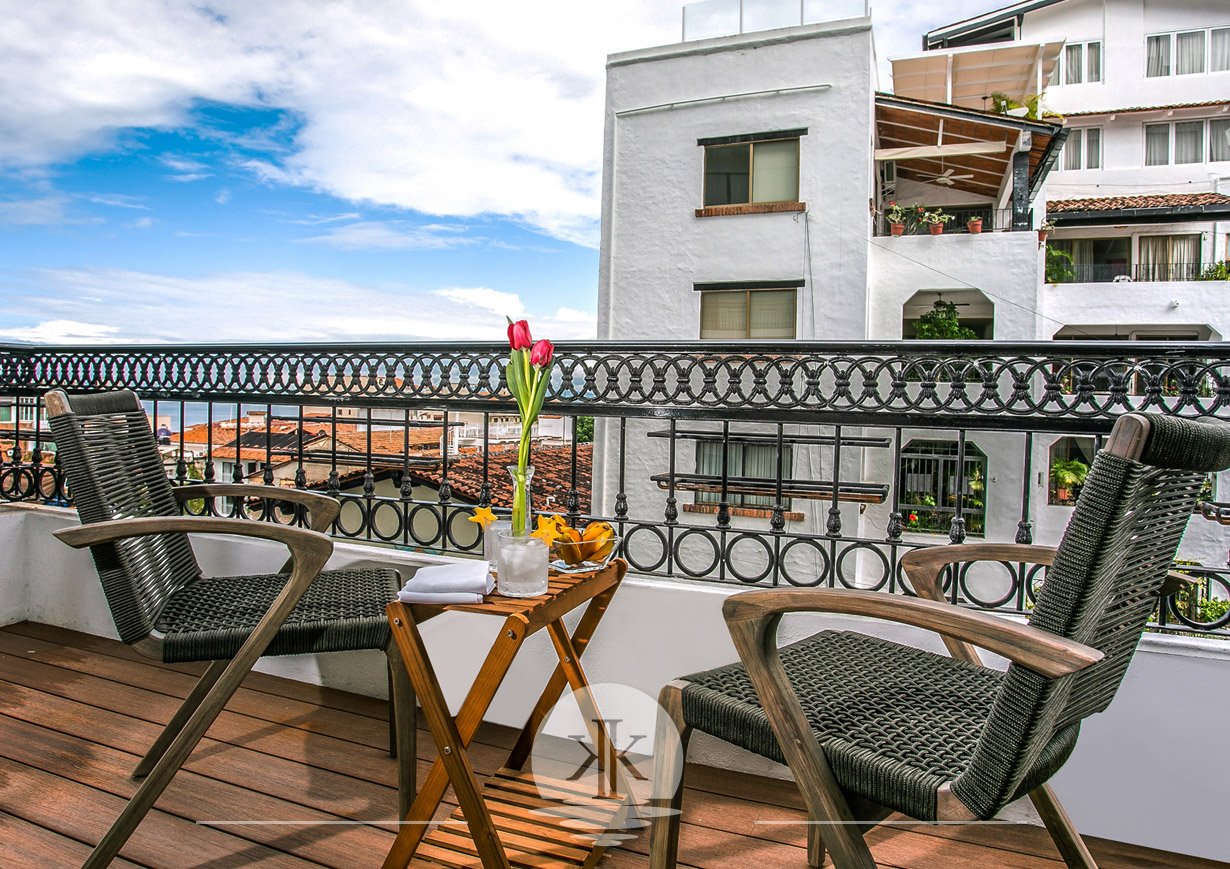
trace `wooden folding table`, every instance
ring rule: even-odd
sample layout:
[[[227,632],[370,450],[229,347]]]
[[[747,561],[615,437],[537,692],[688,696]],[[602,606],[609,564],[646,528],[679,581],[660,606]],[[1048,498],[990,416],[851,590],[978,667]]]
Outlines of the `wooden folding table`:
[[[600,715],[592,704],[580,658],[627,570],[626,563],[617,559],[596,573],[550,577],[547,595],[525,599],[489,595],[479,604],[439,606],[393,602],[386,608],[392,632],[438,749],[437,759],[408,811],[397,837],[383,865],[387,869],[404,869],[413,858],[428,865],[509,869],[513,866],[532,866],[547,869],[595,866],[605,849],[601,838],[586,840],[552,807],[577,794],[576,785],[533,775],[525,769],[536,734],[567,685],[576,694],[609,786],[605,799],[589,799],[583,817],[604,826],[633,810],[629,789]],[[546,627],[559,660],[504,765],[481,788],[466,751],[500,685],[527,637]],[[503,617],[503,625],[455,718],[450,713],[417,625],[443,612],[469,612]],[[447,825],[430,825],[450,783],[460,805]],[[583,604],[588,604],[575,630],[570,636],[562,617]],[[412,757],[398,759],[401,764],[415,764]]]

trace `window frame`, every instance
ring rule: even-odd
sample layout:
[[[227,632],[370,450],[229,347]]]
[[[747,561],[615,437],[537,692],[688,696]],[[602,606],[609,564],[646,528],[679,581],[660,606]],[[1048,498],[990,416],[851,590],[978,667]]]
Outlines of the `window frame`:
[[[952,517],[956,515],[956,495],[946,490],[950,468],[960,471],[961,515],[966,524],[967,535],[971,537],[986,537],[990,475],[989,470],[989,458],[984,450],[972,441],[966,440],[964,457],[965,469],[957,469],[959,454],[959,440],[919,437],[910,440],[900,451],[897,470],[899,483],[898,502],[904,531],[908,533],[939,535],[948,535]],[[908,461],[923,463],[935,462],[934,481],[929,492],[923,493],[932,496],[933,504],[914,503],[907,498],[907,493],[920,493],[924,490],[908,488],[907,477],[911,474],[927,474],[927,467],[924,463],[921,470],[907,470]],[[979,472],[982,489],[979,508],[971,509],[970,501],[975,495],[974,485],[979,479],[972,473],[966,476],[963,471],[972,467]],[[949,517],[948,528],[928,527],[921,517],[923,513]],[[951,506],[945,497],[951,495]]]
[[[698,440],[695,445],[695,471],[697,475],[711,475],[702,465],[702,450],[716,449],[719,469],[721,465],[723,446],[726,453],[726,477],[749,477],[746,471],[746,454],[749,449],[759,448],[773,453],[772,458],[777,459],[778,445],[741,441],[732,436],[726,440]],[[777,479],[769,481],[772,490],[762,493],[726,493],[725,503],[734,510],[772,511],[775,505]],[[705,507],[717,507],[723,500],[721,491],[705,491],[697,489],[694,493],[693,504]],[[781,474],[783,481],[790,479],[793,472],[794,456],[793,445],[787,444],[781,447]],[[783,495],[781,505],[786,512],[792,509],[792,498]],[[735,469],[736,462],[730,453],[737,448],[739,470]],[[717,475],[723,476],[720,469]]]
[[[1056,168],[1060,171],[1072,171],[1101,170],[1103,166],[1103,156],[1102,151],[1104,138],[1102,126],[1091,126],[1087,127],[1073,127],[1061,153],[1061,158],[1056,163]],[[1080,142],[1081,158],[1079,167],[1067,167],[1068,147],[1074,140]],[[1096,132],[1097,145],[1096,149],[1091,149],[1089,145],[1089,131]],[[1096,158],[1096,166],[1090,163]]]
[[[1180,30],[1145,33],[1145,49],[1144,53],[1145,63],[1144,78],[1162,78],[1197,75],[1206,75],[1230,72],[1230,65],[1226,69],[1212,70],[1212,44],[1214,32],[1230,31],[1230,25],[1221,24],[1205,27],[1189,28]],[[1191,34],[1203,34],[1203,49],[1200,69],[1192,72],[1178,72],[1178,36]],[[1156,75],[1150,75],[1148,66],[1149,56],[1148,46],[1151,39],[1167,39],[1167,59],[1166,72]]]
[[[806,128],[698,139],[697,144],[704,149],[702,160],[701,209],[707,209],[748,206],[768,206],[801,203],[801,139],[808,133]],[[755,146],[792,140],[795,145],[794,156],[795,180],[795,199],[757,201],[755,197]],[[746,201],[712,203],[708,201],[708,183],[710,154],[712,149],[743,147],[748,148],[748,170],[747,197]]]
[[[798,316],[799,290],[803,282],[783,281],[781,282],[744,282],[740,284],[695,284],[694,288],[700,295],[700,309],[698,321],[698,339],[708,341],[775,340],[796,340],[798,336]],[[765,292],[789,292],[793,295],[792,314],[792,335],[788,338],[771,338],[767,339],[750,337],[752,295]],[[705,338],[704,333],[704,306],[707,298],[720,294],[727,295],[740,293],[744,295],[744,336],[740,338]]]
[[[1212,155],[1213,141],[1213,124],[1230,121],[1228,117],[1199,117],[1142,123],[1142,166],[1149,168],[1160,166],[1193,166],[1212,163],[1230,162],[1230,156],[1223,160],[1214,160]],[[1201,142],[1197,152],[1200,156],[1199,160],[1180,163],[1176,161],[1177,127],[1181,124],[1201,124]],[[1167,160],[1163,163],[1148,163],[1148,129],[1152,127],[1167,127]]]
[[[1104,82],[1104,41],[1100,38],[1065,43],[1048,82],[1048,87],[1067,86],[1081,84],[1099,84]],[[1074,81],[1069,81],[1068,48],[1080,48],[1080,60],[1078,72],[1080,77]],[[1090,46],[1097,45],[1097,66],[1096,77],[1091,75],[1090,60]]]

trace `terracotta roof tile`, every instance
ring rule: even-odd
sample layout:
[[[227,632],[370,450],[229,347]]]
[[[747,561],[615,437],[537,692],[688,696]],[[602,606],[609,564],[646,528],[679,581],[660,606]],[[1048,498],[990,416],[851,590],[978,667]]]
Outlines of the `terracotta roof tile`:
[[[1182,193],[1103,197],[1048,201],[1047,206],[1048,214],[1059,214],[1072,212],[1111,211],[1126,209],[1164,208],[1171,207],[1195,207],[1213,205],[1230,205],[1230,196],[1223,194],[1206,192],[1204,193]]]
[[[1230,105],[1225,99],[1208,101],[1150,106],[1140,106],[1065,113],[1064,117],[1068,118],[1142,112],[1212,107],[1217,107]]]
[[[531,459],[535,472],[531,486],[531,503],[539,510],[564,510],[566,497],[571,487],[571,446],[542,447],[534,448]],[[449,463],[448,480],[455,499],[477,503],[480,499],[483,476],[483,454],[466,452]],[[491,451],[488,472],[493,506],[510,507],[512,494],[511,479],[503,467],[516,462],[516,453],[514,449]],[[592,443],[577,444],[577,489],[581,511],[588,511],[591,498]],[[439,486],[441,482],[440,470],[416,470],[412,474],[429,485]]]

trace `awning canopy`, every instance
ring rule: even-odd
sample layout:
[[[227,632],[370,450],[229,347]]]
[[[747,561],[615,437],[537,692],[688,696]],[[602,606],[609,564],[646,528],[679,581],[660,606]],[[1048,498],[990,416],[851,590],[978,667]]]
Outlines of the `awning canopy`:
[[[891,59],[895,95],[977,109],[991,108],[991,93],[1002,92],[1014,101],[1023,102],[1029,97],[1042,92],[1057,63],[1063,46],[1062,42],[1042,43],[1005,43],[928,52]]]
[[[1022,133],[1029,133],[1029,184],[1031,195],[1038,189],[1041,179],[1052,165],[1064,131],[1059,123],[1026,119],[903,98],[898,95],[878,94],[875,103],[876,133],[875,160],[895,162],[898,176],[916,181],[935,183],[937,178],[946,177],[948,181],[939,181],[943,186],[993,198],[1004,189],[1011,170],[1013,154],[1022,140]]]

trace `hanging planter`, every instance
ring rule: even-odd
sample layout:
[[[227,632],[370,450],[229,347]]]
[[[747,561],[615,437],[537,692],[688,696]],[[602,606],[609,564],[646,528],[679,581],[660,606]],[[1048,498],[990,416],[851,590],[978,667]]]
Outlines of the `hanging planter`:
[[[979,234],[982,232],[983,220],[981,217],[975,217],[969,219],[967,223],[967,229],[970,234]]]

